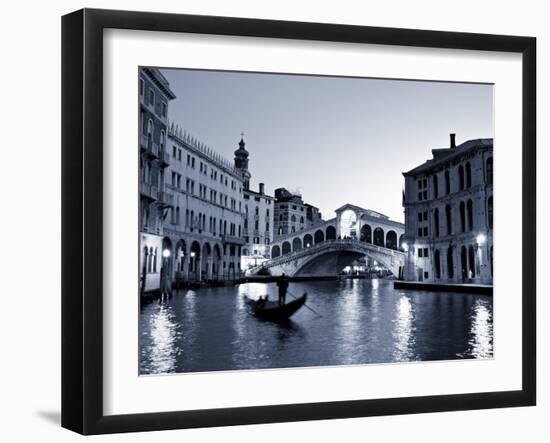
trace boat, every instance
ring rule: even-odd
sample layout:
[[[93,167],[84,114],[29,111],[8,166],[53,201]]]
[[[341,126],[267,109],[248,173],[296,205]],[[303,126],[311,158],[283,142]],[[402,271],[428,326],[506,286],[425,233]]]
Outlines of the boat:
[[[263,299],[255,300],[246,297],[246,302],[251,308],[254,315],[260,319],[272,321],[279,321],[286,320],[299,310],[306,302],[307,298],[307,293],[304,293],[302,296],[283,305],[281,305],[277,302]]]

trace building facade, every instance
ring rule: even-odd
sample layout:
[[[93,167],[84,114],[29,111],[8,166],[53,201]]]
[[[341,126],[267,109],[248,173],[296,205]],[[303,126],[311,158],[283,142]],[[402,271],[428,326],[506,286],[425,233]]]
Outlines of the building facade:
[[[291,192],[284,188],[277,188],[274,193],[274,232],[275,238],[284,236],[301,231],[322,222],[322,217],[317,207],[304,202],[301,195],[296,192]]]
[[[238,278],[240,274],[240,263],[241,249],[244,244],[243,233],[243,189],[244,179],[240,171],[230,162],[176,126],[172,124],[168,132],[168,149],[170,153],[170,163],[165,179],[167,188],[173,195],[173,202],[164,221],[165,246],[173,253],[170,272],[173,282],[176,286],[189,282],[213,282]]]
[[[246,244],[242,251],[242,268],[245,270],[258,265],[262,262],[270,258],[270,245],[273,240],[274,197],[265,194],[264,184],[260,182],[258,192],[248,189],[244,189],[244,239]]]
[[[170,161],[166,146],[168,119],[168,102],[176,97],[170,89],[168,82],[157,68],[139,68],[139,106],[140,198],[140,215],[139,220],[140,242],[140,291],[143,293],[159,289],[162,263],[163,237],[163,220],[173,203],[172,197],[165,189],[166,170],[169,165]]]
[[[407,253],[404,280],[440,283],[469,283],[492,284],[493,280],[493,139],[470,140],[456,146],[455,135],[451,134],[449,148],[431,150],[433,158],[403,174],[405,181],[403,200],[405,215],[405,227],[404,248]]]

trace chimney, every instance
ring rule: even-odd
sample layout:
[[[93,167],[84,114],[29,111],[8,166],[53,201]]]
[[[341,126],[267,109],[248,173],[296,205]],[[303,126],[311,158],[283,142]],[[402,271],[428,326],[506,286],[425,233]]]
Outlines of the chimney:
[[[456,135],[455,133],[451,133],[450,136],[450,148],[456,148],[456,141],[455,139]]]
[[[259,192],[262,196],[264,193],[264,183],[259,183]]]

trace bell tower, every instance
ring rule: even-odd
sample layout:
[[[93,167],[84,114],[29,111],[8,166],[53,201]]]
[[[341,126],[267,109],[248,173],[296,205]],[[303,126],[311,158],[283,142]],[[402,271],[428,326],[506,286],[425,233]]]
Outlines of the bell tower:
[[[234,152],[235,156],[234,160],[235,168],[240,171],[243,177],[244,189],[248,190],[250,182],[251,175],[248,169],[249,156],[249,152],[245,149],[244,134],[245,133],[241,133],[241,139],[239,143],[239,148]]]

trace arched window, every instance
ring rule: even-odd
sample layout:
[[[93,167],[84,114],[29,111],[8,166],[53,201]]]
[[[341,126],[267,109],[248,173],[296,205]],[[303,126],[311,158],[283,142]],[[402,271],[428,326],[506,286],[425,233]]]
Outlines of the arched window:
[[[445,182],[445,192],[447,195],[450,194],[450,177],[449,170],[447,169],[444,174]]]
[[[468,261],[470,274],[471,278],[475,278],[476,274],[475,256],[475,252],[474,248],[471,244],[468,249]]]
[[[310,234],[306,234],[304,237],[303,242],[303,247],[311,247],[313,244],[313,238]]]
[[[397,248],[397,235],[395,231],[391,230],[387,232],[386,237],[386,246],[387,248],[396,250]]]
[[[294,238],[292,244],[292,250],[294,251],[298,251],[302,249],[302,244],[301,239],[297,237],[298,238]]]
[[[304,218],[302,215],[300,218],[300,223],[303,224],[304,222]]]
[[[471,199],[470,198],[467,202],[467,207],[466,205],[467,211],[467,221],[468,229],[469,231],[473,230],[473,203]]]
[[[152,147],[153,129],[153,122],[150,118],[148,121],[147,128],[147,149],[148,151],[152,151]]]
[[[463,282],[467,281],[468,275],[468,261],[467,250],[465,246],[461,246],[461,268],[462,280]]]
[[[257,205],[255,208],[255,215],[259,215],[259,208]]]
[[[317,230],[314,235],[314,240],[316,245],[317,244],[323,242],[324,242],[325,238],[324,237],[324,232],[321,230]]]
[[[467,162],[466,165],[465,169],[466,183],[466,188],[470,188],[472,185],[472,177],[471,166],[470,162]]]
[[[493,196],[489,196],[487,202],[487,213],[488,215],[487,220],[489,229],[493,229]]]
[[[288,241],[284,241],[282,245],[282,253],[283,255],[287,254],[291,252],[291,246],[289,242]]]
[[[435,273],[436,279],[440,279],[441,277],[441,267],[440,252],[439,250],[435,250],[434,255],[434,259]]]
[[[434,229],[435,237],[439,237],[440,235],[440,221],[439,210],[437,207],[434,211]]]
[[[360,234],[360,241],[362,241],[368,243],[372,243],[372,230],[370,225],[366,224],[361,227]]]
[[[453,254],[453,250],[451,246],[449,246],[447,250],[447,275],[448,279],[453,279],[454,277],[454,271]]]
[[[460,213],[460,220],[461,232],[465,232],[466,228],[466,211],[464,202],[460,202],[460,207],[459,205]]]
[[[486,160],[486,171],[487,183],[489,184],[493,184],[493,159],[494,158],[490,157]]]
[[[162,152],[164,152],[165,142],[165,131],[163,130],[161,131],[160,140],[160,147]]]
[[[271,254],[271,258],[275,258],[280,256],[281,254],[280,246],[276,245],[272,247]]]
[[[150,247],[149,250],[148,261],[147,272],[151,273],[152,272],[153,254],[154,256],[153,247]]]
[[[283,221],[283,215],[282,212],[279,216],[279,221]]]
[[[464,178],[464,168],[461,164],[458,168],[459,184],[459,190],[463,190],[464,188],[465,181]]]
[[[453,231],[452,228],[452,210],[450,205],[446,205],[445,209],[446,221],[446,229],[447,235],[451,235]]]
[[[143,266],[143,272],[147,272],[148,260],[148,247],[145,246],[143,249],[143,262],[142,260]]]
[[[374,237],[373,241],[374,245],[380,246],[384,247],[384,232],[382,228],[378,227],[374,230],[373,237]]]
[[[155,273],[157,272],[157,268],[158,254],[158,248],[159,247],[155,248],[153,258],[153,268],[152,272]]]
[[[326,239],[328,240],[332,240],[336,239],[336,228],[333,226],[328,226],[326,229]]]
[[[438,178],[437,174],[434,174],[432,178],[433,182],[433,188],[434,198],[438,198]]]

